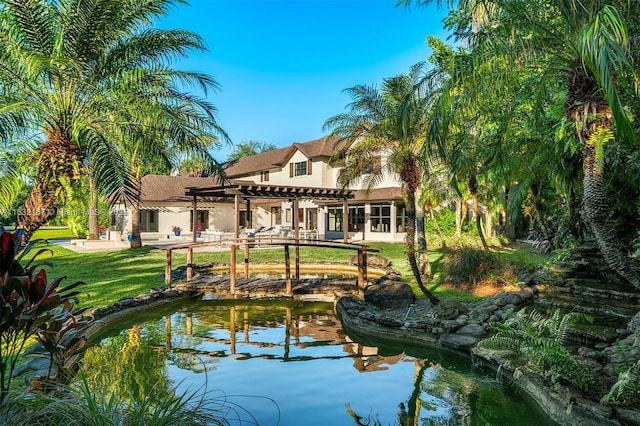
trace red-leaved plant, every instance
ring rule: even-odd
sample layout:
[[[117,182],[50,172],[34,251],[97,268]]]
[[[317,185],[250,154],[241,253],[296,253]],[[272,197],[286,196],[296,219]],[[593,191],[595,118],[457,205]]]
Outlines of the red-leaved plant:
[[[67,383],[77,371],[79,366],[78,358],[81,353],[89,347],[83,332],[89,324],[82,316],[82,310],[75,309],[79,292],[75,290],[82,282],[77,282],[60,289],[60,284],[65,277],[55,279],[49,283],[44,269],[33,272],[43,264],[31,265],[33,260],[46,250],[42,250],[35,254],[25,267],[21,266],[18,255],[20,248],[22,232],[9,233],[0,228],[0,406],[9,392],[14,369],[27,343],[34,337],[47,351],[50,361],[50,368],[47,376],[39,378],[35,383],[52,382]]]

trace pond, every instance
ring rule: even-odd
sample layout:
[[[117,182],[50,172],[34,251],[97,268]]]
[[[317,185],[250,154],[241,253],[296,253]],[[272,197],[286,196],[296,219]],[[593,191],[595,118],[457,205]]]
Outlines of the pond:
[[[430,349],[392,346],[350,337],[343,330],[331,303],[314,303],[294,301],[201,301],[172,306],[119,324],[97,337],[100,346],[90,350],[85,357],[88,382],[102,390],[111,390],[136,398],[150,396],[167,399],[173,392],[204,391],[227,411],[227,420],[233,425],[247,424],[274,425],[476,425],[538,425],[553,424],[536,406],[496,380],[495,372],[479,370],[466,358],[438,348]]]

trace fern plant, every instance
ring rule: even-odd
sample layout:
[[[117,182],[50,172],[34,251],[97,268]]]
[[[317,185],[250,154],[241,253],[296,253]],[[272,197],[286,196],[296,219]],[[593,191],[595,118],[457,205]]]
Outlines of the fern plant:
[[[627,368],[618,371],[618,378],[616,382],[611,388],[607,394],[602,397],[601,402],[605,404],[624,405],[630,406],[640,403],[640,360],[637,360],[636,362],[626,366]]]
[[[480,342],[479,346],[487,348],[500,349],[509,349],[524,357],[526,364],[522,367],[527,367],[535,373],[549,380],[552,384],[557,385],[563,382],[568,382],[587,392],[592,389],[596,383],[595,378],[591,371],[573,357],[564,345],[568,337],[570,326],[581,320],[591,320],[587,315],[572,313],[562,315],[558,309],[548,318],[535,311],[528,313],[523,309],[516,313],[512,311],[507,313],[508,319],[503,323],[496,323],[490,324],[489,329],[495,333],[490,337]],[[515,373],[521,373],[520,369]]]

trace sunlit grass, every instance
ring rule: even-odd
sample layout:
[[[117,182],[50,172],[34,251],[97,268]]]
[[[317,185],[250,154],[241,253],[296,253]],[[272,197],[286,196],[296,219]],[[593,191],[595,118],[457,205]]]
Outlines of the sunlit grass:
[[[47,271],[50,277],[67,276],[66,283],[82,281],[86,284],[80,288],[86,293],[80,298],[81,306],[92,308],[102,307],[124,298],[133,297],[164,285],[163,277],[166,255],[164,250],[155,249],[149,246],[135,249],[89,253],[78,253],[56,245],[41,242],[31,251],[35,253],[39,248],[46,248],[51,251],[41,255],[39,260],[49,262],[54,266]],[[429,259],[431,263],[433,278],[426,286],[440,297],[450,297],[462,300],[479,300],[477,296],[443,286],[445,275],[443,261],[443,250],[438,247],[429,247]],[[405,253],[405,246],[400,243],[374,243],[368,245],[381,250],[378,254],[389,258],[394,269],[400,272],[403,280],[411,285],[417,297],[423,297],[413,278]],[[356,254],[356,250],[349,250],[315,247],[300,247],[300,258],[302,263],[335,262],[347,262],[349,257]],[[282,247],[250,250],[250,263],[284,263],[284,251]],[[528,250],[503,247],[494,249],[499,254],[520,262],[524,261],[534,264],[543,263],[544,257],[535,255]],[[194,263],[199,264],[212,262],[229,263],[230,257],[229,250],[212,252],[194,252]],[[68,230],[57,228],[39,230],[34,237],[43,239],[68,238],[71,234]],[[186,265],[186,252],[174,252],[172,268]],[[244,257],[244,250],[237,250],[237,262],[242,264]],[[291,257],[293,258],[295,250],[291,248]]]

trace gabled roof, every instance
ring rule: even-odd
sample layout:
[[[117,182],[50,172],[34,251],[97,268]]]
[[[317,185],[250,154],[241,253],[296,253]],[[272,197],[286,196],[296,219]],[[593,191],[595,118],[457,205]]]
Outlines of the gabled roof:
[[[296,151],[302,152],[310,160],[327,159],[332,155],[337,137],[324,136],[318,139],[302,143],[297,142],[287,147],[265,152],[226,163],[223,166],[225,171],[230,178],[239,177],[255,174],[260,172],[284,167]]]

